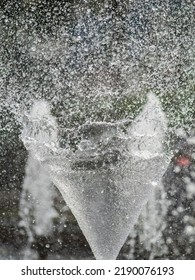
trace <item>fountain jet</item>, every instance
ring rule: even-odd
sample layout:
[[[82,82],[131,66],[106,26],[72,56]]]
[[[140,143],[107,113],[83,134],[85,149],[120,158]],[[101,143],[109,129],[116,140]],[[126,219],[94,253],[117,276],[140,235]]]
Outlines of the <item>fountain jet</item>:
[[[64,199],[76,218],[97,260],[98,259],[115,259],[136,221],[143,207],[150,198],[156,186],[160,180],[167,166],[167,159],[163,148],[163,144],[167,127],[166,118],[161,107],[159,100],[153,94],[149,94],[147,103],[136,119],[130,124],[121,121],[113,123],[101,122],[86,123],[73,133],[77,140],[74,144],[67,143],[65,148],[60,147],[58,133],[57,123],[54,117],[50,113],[48,104],[43,101],[35,103],[27,119],[22,135],[22,139],[26,147],[46,168],[50,177],[54,183],[59,189]]]

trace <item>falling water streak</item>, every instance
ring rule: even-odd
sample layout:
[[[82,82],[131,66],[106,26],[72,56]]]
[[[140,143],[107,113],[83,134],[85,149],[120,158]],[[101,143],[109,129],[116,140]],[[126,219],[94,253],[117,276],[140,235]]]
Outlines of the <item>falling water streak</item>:
[[[148,252],[148,259],[155,259],[155,257],[159,257],[165,255],[167,252],[167,246],[163,236],[163,232],[166,227],[166,216],[169,204],[166,198],[166,193],[164,187],[162,183],[161,183],[156,186],[155,192],[152,193],[150,199],[143,208],[139,218],[128,238],[127,242],[128,246],[128,253],[124,255],[128,259],[136,259],[136,246],[138,245],[136,242],[136,237],[139,237],[139,246],[141,246],[141,250]],[[160,255],[158,254],[160,249]]]
[[[30,153],[27,161],[24,180],[22,190],[20,202],[19,215],[21,219],[19,223],[20,227],[24,228],[27,234],[28,238],[28,245],[24,257],[28,258],[32,253],[30,249],[31,245],[35,240],[37,236],[48,236],[52,233],[53,229],[53,219],[59,216],[54,207],[54,190],[50,179],[47,172],[45,170],[36,159],[35,160]]]

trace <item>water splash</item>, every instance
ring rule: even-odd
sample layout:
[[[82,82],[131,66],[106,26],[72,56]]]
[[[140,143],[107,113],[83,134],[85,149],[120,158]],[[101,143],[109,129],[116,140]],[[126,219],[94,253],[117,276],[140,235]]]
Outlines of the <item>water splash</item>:
[[[120,249],[124,243],[131,229],[139,216],[142,206],[146,203],[154,189],[153,181],[159,181],[167,165],[162,142],[164,138],[166,126],[166,119],[163,113],[158,100],[155,96],[151,95],[143,111],[135,120],[131,126],[127,125],[125,126],[124,122],[108,123],[104,122],[94,123],[87,123],[80,127],[78,131],[73,133],[74,136],[65,149],[61,148],[57,140],[57,127],[54,119],[47,110],[45,114],[33,114],[39,106],[37,102],[29,115],[28,123],[25,127],[22,136],[23,141],[28,150],[34,151],[34,155],[49,169],[52,180],[59,189],[62,195],[75,216],[97,259],[115,259]],[[151,149],[152,145],[157,148]],[[151,115],[151,107],[153,111]]]

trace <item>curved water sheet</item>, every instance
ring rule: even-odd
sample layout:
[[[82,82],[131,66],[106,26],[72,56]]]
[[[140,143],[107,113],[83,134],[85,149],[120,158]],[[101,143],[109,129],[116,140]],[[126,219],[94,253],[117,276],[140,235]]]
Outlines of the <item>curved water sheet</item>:
[[[148,101],[140,115],[135,119],[131,125],[124,122],[110,123],[103,122],[93,123],[86,123],[70,135],[68,139],[78,139],[73,143],[67,140],[67,147],[61,148],[59,144],[57,134],[58,128],[55,120],[50,114],[47,103],[41,102],[35,103],[29,116],[21,137],[27,149],[45,165],[54,183],[60,190],[66,202],[75,216],[83,232],[91,247],[96,259],[115,259],[138,217],[144,204],[148,201],[155,187],[165,171],[167,164],[165,153],[163,151],[163,144],[166,128],[166,119],[160,105],[159,100],[152,93],[148,97]]]

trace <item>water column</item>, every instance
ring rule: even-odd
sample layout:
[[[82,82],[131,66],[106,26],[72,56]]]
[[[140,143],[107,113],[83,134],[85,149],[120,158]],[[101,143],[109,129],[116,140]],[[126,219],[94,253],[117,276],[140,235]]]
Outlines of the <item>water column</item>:
[[[36,159],[30,154],[29,154],[25,170],[25,175],[22,190],[20,202],[19,214],[21,219],[20,226],[24,228],[27,234],[28,242],[24,258],[32,257],[34,253],[31,249],[32,242],[36,242],[37,237],[43,237],[51,236],[53,232],[53,219],[59,216],[54,206],[54,200],[55,196],[54,187],[46,171]]]

